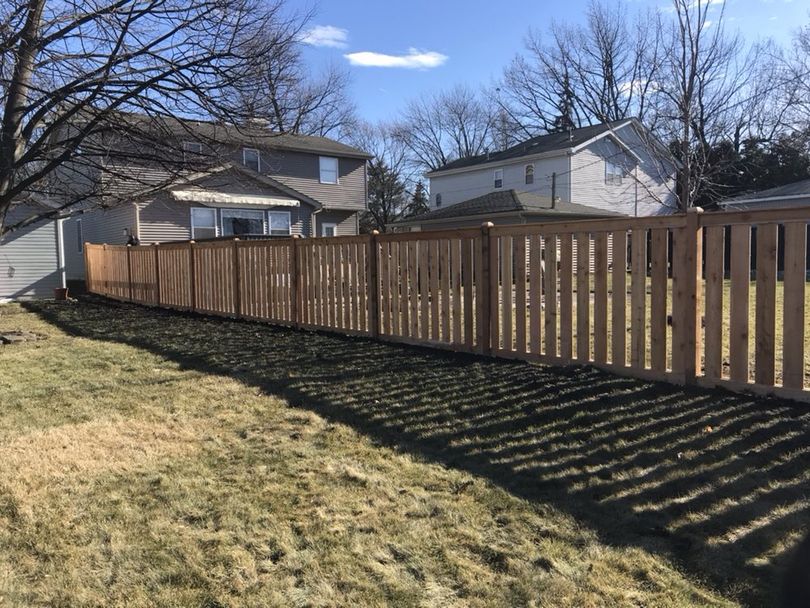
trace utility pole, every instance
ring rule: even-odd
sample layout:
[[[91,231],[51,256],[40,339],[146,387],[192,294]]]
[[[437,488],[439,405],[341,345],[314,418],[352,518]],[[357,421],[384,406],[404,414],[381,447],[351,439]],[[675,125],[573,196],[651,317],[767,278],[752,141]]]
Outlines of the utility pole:
[[[551,178],[552,176],[551,193],[551,209],[555,209],[556,203],[556,172],[553,172]]]

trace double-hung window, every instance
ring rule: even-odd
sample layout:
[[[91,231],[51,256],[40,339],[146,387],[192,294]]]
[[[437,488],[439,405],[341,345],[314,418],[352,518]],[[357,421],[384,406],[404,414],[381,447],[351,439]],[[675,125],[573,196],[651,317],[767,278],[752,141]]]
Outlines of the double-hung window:
[[[319,168],[320,182],[327,184],[338,184],[338,159],[334,157],[327,157],[321,156],[319,159]]]
[[[260,210],[234,209],[220,209],[221,216],[222,236],[255,235],[260,235],[265,234],[264,221],[264,212]]]
[[[435,200],[436,202],[436,207],[439,208],[442,206],[442,194],[437,192]]]
[[[496,169],[494,172],[494,188],[498,189],[503,187],[503,169]]]
[[[534,164],[529,164],[525,166],[525,184],[530,185],[534,183]]]
[[[605,183],[613,185],[621,185],[623,180],[624,170],[622,166],[608,161],[606,161]]]
[[[204,207],[196,208],[191,208],[191,233],[192,239],[209,239],[217,237],[216,209]]]
[[[243,154],[243,165],[259,173],[261,168],[260,155],[259,150],[250,148],[243,148],[242,152]]]
[[[268,211],[268,218],[269,234],[276,236],[287,236],[291,234],[291,215],[289,211]]]

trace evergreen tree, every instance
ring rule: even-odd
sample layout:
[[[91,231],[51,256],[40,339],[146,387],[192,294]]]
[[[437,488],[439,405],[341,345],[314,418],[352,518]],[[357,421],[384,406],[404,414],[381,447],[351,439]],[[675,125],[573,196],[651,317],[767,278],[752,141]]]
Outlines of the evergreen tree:
[[[575,102],[575,97],[568,74],[566,73],[563,77],[561,94],[556,106],[557,113],[554,119],[552,128],[550,130],[551,133],[565,132],[576,128],[573,114]]]
[[[369,162],[368,173],[368,209],[361,219],[361,231],[368,232],[375,230],[386,233],[389,224],[400,218],[407,205],[407,201],[405,185],[398,173],[390,168],[383,160],[376,158]]]
[[[405,217],[409,217],[421,214],[427,212],[429,209],[429,200],[426,189],[422,181],[420,179],[416,184],[412,198],[405,212]]]

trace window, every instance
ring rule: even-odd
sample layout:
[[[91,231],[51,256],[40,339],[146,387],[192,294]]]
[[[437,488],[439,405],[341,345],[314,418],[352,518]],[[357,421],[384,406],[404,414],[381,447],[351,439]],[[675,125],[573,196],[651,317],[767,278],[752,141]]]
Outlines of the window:
[[[503,169],[496,169],[494,172],[494,188],[502,188],[503,184]]]
[[[187,141],[182,143],[183,151],[183,157],[184,161],[188,161],[191,158],[202,153],[202,144],[199,142],[193,142]]]
[[[624,171],[622,167],[609,161],[606,161],[606,165],[605,184],[621,185],[624,174]]]
[[[437,195],[436,193],[436,206],[437,208],[441,207],[442,203],[442,196],[439,192]]]
[[[250,148],[243,148],[243,164],[247,167],[257,172],[260,172],[260,154],[258,150]]]
[[[268,214],[269,235],[287,236],[291,234],[291,215],[289,211],[270,211]]]
[[[338,184],[338,159],[333,157],[319,157],[320,182],[323,183],[334,184]]]
[[[83,239],[82,220],[80,219],[76,221],[77,237],[77,253],[83,253],[83,244],[84,240]]]
[[[192,239],[208,239],[217,237],[216,218],[216,210],[209,208],[191,208],[191,231]]]
[[[326,237],[332,237],[337,236],[337,223],[323,223],[322,225],[321,236]]]
[[[534,183],[534,164],[530,164],[525,166],[525,185],[529,185]]]
[[[257,210],[231,209],[221,209],[220,211],[223,236],[232,236],[244,235],[265,234],[264,223],[264,212]]]

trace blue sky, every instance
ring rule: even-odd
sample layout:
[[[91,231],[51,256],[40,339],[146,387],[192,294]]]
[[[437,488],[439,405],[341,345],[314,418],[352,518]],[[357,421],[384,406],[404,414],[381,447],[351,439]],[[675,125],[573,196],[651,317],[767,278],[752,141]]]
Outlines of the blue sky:
[[[529,27],[543,29],[551,20],[581,22],[589,0],[499,0],[494,2],[447,0],[323,0],[314,6],[316,14],[312,21],[306,57],[315,69],[330,62],[348,67],[352,78],[352,92],[362,118],[370,121],[393,120],[408,99],[460,83],[478,86],[493,82],[513,56],[521,50]],[[726,0],[726,29],[738,30],[750,40],[772,37],[782,43],[788,43],[793,32],[802,25],[810,23],[810,2],[806,0]],[[668,0],[635,0],[627,3],[628,10],[668,7]],[[311,2],[293,0],[293,5],[305,10],[314,7]]]

